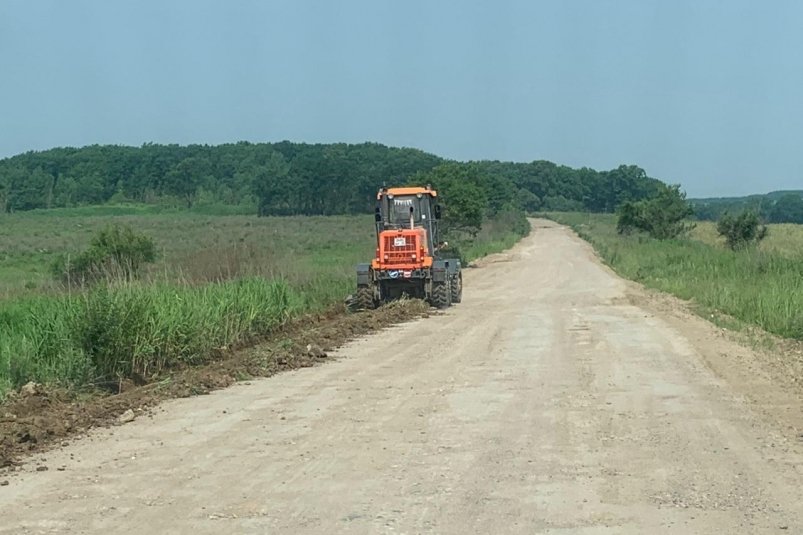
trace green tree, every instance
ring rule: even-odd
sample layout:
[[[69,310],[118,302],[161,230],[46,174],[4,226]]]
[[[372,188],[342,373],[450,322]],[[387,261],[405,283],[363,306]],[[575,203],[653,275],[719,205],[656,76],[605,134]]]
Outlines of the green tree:
[[[517,194],[519,206],[526,212],[532,213],[538,211],[542,206],[542,200],[537,195],[526,189],[520,189]]]
[[[455,181],[451,183],[445,191],[444,196],[446,200],[445,205],[444,229],[447,234],[457,232],[465,232],[473,236],[477,234],[481,227],[486,206],[486,200],[481,189],[472,183]]]
[[[41,167],[37,167],[30,171],[23,168],[17,168],[12,177],[11,188],[8,202],[11,210],[28,210],[42,208],[48,208],[47,203],[52,189],[53,177],[46,172]]]
[[[724,237],[728,246],[734,250],[742,249],[751,245],[757,244],[765,238],[768,234],[768,228],[761,224],[759,217],[754,211],[744,211],[737,215],[733,215],[726,213],[721,217],[717,224],[717,230],[720,236]]]
[[[83,284],[111,277],[120,277],[128,279],[138,276],[143,265],[155,261],[157,255],[155,242],[149,237],[136,232],[128,225],[111,225],[101,230],[93,237],[87,250],[73,256],[63,255],[56,260],[52,267],[53,276],[69,284]]]
[[[636,231],[642,231],[657,239],[674,239],[688,232],[694,226],[686,221],[693,213],[692,207],[686,199],[685,192],[681,191],[679,185],[663,186],[659,188],[658,194],[651,198],[636,202],[628,201],[621,204],[618,210],[617,230],[621,234],[627,234]]]
[[[543,199],[543,207],[545,211],[566,212],[570,212],[583,211],[584,206],[581,201],[574,199],[569,199],[562,195],[555,196],[548,196]]]
[[[769,221],[772,223],[794,223],[803,224],[803,197],[798,194],[786,194],[778,199],[769,211]]]
[[[189,157],[182,160],[172,169],[167,174],[165,178],[166,191],[180,198],[186,203],[188,209],[192,207],[194,203],[199,189],[203,184],[206,171],[209,163],[198,157]]]
[[[611,211],[623,201],[637,202],[654,194],[657,182],[636,166],[621,166],[610,171],[597,171],[589,168],[575,169],[545,161],[522,163],[494,161],[450,162],[416,149],[388,147],[377,143],[345,144],[312,144],[283,141],[278,143],[258,143],[240,142],[215,146],[197,145],[182,146],[147,143],[137,147],[95,145],[81,148],[59,148],[38,152],[31,152],[0,160],[0,174],[5,182],[3,195],[7,211],[113,202],[121,198],[150,203],[179,199],[187,208],[195,205],[201,191],[206,204],[260,204],[260,214],[335,214],[370,212],[377,187],[406,183],[412,179],[431,175],[434,185],[444,172],[481,190],[484,217],[491,217],[511,207],[535,210],[547,207],[577,210]],[[280,154],[284,163],[276,164],[274,152]]]
[[[10,174],[7,170],[0,168],[0,214],[4,213],[8,211],[8,204],[11,187],[11,182],[12,182]]]
[[[419,184],[431,184],[439,193],[444,213],[442,224],[444,235],[453,236],[457,233],[464,233],[475,236],[480,229],[488,208],[488,199],[481,185],[485,180],[478,168],[466,166],[455,162],[450,162],[439,166],[427,173],[415,177],[411,182]]]
[[[288,215],[296,212],[293,203],[293,186],[287,179],[291,171],[291,167],[282,154],[274,150],[265,163],[254,168],[253,172],[252,191],[258,202],[258,216],[277,215]]]

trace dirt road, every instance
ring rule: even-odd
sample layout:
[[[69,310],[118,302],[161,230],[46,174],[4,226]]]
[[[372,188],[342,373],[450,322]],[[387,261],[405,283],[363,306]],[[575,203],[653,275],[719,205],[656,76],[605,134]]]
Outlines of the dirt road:
[[[142,418],[112,431],[104,431],[35,460],[0,489],[0,533],[497,533],[803,533],[803,443],[799,435],[800,399],[794,392],[776,389],[756,356],[717,335],[717,329],[692,316],[658,311],[640,291],[599,264],[586,244],[564,228],[538,220],[533,234],[508,253],[491,258],[467,274],[463,304],[437,316],[396,327],[341,348],[337,362],[240,385],[204,397],[167,402],[153,419]]]

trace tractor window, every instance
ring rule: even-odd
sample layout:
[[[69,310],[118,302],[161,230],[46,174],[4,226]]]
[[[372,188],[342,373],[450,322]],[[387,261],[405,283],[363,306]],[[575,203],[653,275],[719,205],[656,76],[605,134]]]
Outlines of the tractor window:
[[[410,218],[410,209],[413,209],[414,224],[420,224],[429,217],[427,199],[421,199],[412,195],[406,195],[404,196],[397,196],[392,199],[388,199],[389,203],[389,222],[393,224],[404,226],[409,224]]]

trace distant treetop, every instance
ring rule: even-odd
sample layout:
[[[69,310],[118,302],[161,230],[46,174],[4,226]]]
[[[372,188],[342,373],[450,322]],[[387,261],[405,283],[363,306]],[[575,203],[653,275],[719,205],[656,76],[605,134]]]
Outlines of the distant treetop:
[[[189,207],[202,204],[248,206],[261,215],[319,214],[323,215],[370,212],[378,186],[426,182],[445,178],[472,182],[481,190],[491,212],[507,205],[526,210],[580,210],[610,213],[625,201],[636,201],[654,195],[662,182],[648,177],[645,171],[636,165],[623,165],[605,172],[586,168],[575,169],[543,160],[524,163],[491,161],[453,162],[416,149],[390,147],[376,143],[346,144],[312,144],[284,141],[276,143],[241,142],[221,145],[163,145],[148,143],[140,146],[94,145],[81,148],[59,148],[38,152],[30,152],[0,160],[0,212],[131,202],[167,204]]]
[[[727,213],[739,213],[747,211],[754,213],[761,219],[773,223],[794,223],[803,224],[803,190],[789,190],[785,191],[777,191],[762,195],[753,195],[742,197],[733,197],[693,199],[691,201],[696,217],[701,220],[717,220]]]

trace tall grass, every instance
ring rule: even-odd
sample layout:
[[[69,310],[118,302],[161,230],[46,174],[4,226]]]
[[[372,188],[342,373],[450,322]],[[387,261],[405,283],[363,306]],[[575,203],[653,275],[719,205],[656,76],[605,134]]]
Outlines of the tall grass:
[[[304,296],[284,282],[250,278],[200,286],[126,284],[118,287],[101,287],[85,294],[29,298],[0,308],[0,391],[19,386],[29,381],[74,385],[101,384],[133,377],[150,378],[178,365],[196,364],[207,358],[214,350],[242,344],[267,333],[310,306]]]
[[[769,232],[766,238],[758,245],[757,250],[772,253],[777,253],[792,258],[800,258],[803,253],[803,225],[785,223],[768,225]],[[718,235],[715,222],[703,221],[697,223],[691,234],[690,238],[721,248],[725,247],[724,239]]]
[[[580,236],[589,241],[610,266],[625,277],[694,302],[708,310],[721,312],[775,334],[788,338],[803,339],[803,254],[791,255],[778,252],[753,248],[742,251],[733,251],[693,239],[659,241],[640,236],[621,236],[616,233],[615,216],[568,213],[551,213],[549,217],[576,230]]]

